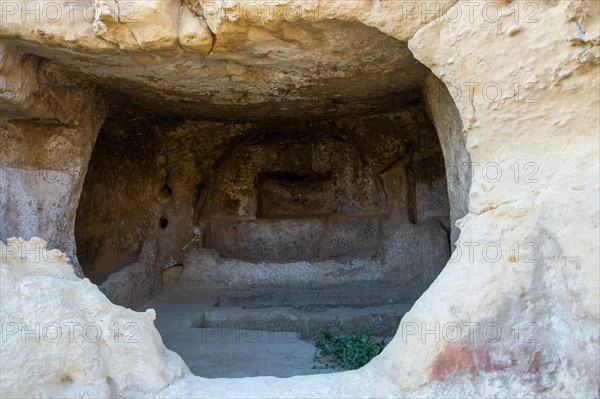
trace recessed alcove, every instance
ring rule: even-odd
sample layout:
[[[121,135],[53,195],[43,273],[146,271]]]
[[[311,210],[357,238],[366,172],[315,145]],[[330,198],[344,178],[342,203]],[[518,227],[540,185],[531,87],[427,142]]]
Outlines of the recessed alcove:
[[[377,335],[392,336],[402,315],[435,278],[450,256],[450,214],[443,154],[435,128],[421,103],[413,103],[395,112],[377,115],[363,115],[281,124],[238,124],[180,119],[159,120],[138,110],[138,123],[112,114],[104,124],[94,148],[77,215],[78,256],[85,273],[116,302],[131,307],[141,307],[159,293],[166,278],[169,282],[158,298],[173,293],[198,304],[192,323],[207,329],[212,321],[204,313],[220,311],[219,326],[233,329],[242,319],[247,329],[265,328],[257,323],[268,321],[269,328],[293,330],[308,340],[315,337],[320,326],[342,323],[346,328],[357,329],[372,324]],[[182,265],[174,277],[172,265]],[[291,323],[292,315],[301,323]]]
[[[442,84],[412,57],[405,44],[360,24],[332,24],[319,27],[327,36],[357,30],[379,43],[394,47],[396,53],[359,47],[345,62],[345,77],[337,77],[330,53],[323,52],[325,68],[318,79],[301,76],[308,83],[299,85],[295,94],[268,95],[260,108],[251,103],[233,86],[229,87],[236,100],[212,106],[210,116],[176,93],[152,99],[144,88],[133,92],[129,87],[103,87],[115,99],[94,146],[78,208],[75,229],[78,258],[84,272],[115,303],[136,309],[154,307],[159,314],[156,324],[168,347],[180,353],[196,374],[210,377],[257,375],[243,367],[243,361],[217,368],[206,353],[187,350],[203,331],[253,331],[290,332],[301,340],[315,339],[321,327],[339,325],[354,332],[371,325],[376,336],[392,338],[403,315],[434,280],[448,261],[456,230],[454,222],[464,209],[465,184],[456,184],[456,175],[446,177],[447,165],[465,159],[464,145],[448,140],[460,124],[453,102]],[[257,373],[282,376],[320,372],[307,367],[281,366],[271,359],[275,366]],[[361,57],[367,55],[385,67],[379,80],[363,79],[370,67]],[[275,71],[274,64],[261,68]]]

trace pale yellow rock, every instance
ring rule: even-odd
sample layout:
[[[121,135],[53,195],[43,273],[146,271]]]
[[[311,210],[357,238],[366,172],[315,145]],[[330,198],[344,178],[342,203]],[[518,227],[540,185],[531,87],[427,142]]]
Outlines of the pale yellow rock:
[[[23,260],[10,249],[14,241],[2,245],[1,321],[35,323],[39,318],[99,323],[108,332],[112,321],[140,323],[141,342],[121,348],[108,339],[92,345],[81,341],[41,347],[31,342],[2,342],[0,396],[148,397],[598,397],[598,374],[600,280],[598,238],[599,200],[599,35],[600,2],[589,0],[472,2],[441,2],[438,15],[432,2],[348,0],[315,4],[302,2],[297,13],[288,0],[273,5],[274,18],[266,11],[259,16],[249,1],[203,2],[198,6],[217,42],[212,54],[183,72],[191,55],[181,51],[180,3],[168,1],[139,2],[139,21],[110,20],[109,3],[98,3],[99,14],[93,18],[62,19],[59,23],[20,21],[21,15],[10,11],[0,23],[0,36],[16,61],[6,61],[0,73],[24,87],[35,84],[39,70],[22,63],[24,53],[58,62],[114,89],[119,88],[153,105],[156,96],[165,99],[197,98],[198,81],[217,106],[264,104],[274,97],[280,102],[279,88],[303,87],[309,77],[361,76],[383,63],[370,59],[357,69],[358,62],[342,44],[351,41],[355,49],[388,48],[392,43],[376,35],[364,25],[409,44],[410,52],[444,83],[457,108],[442,102],[430,113],[452,133],[440,136],[445,153],[462,158],[455,145],[462,140],[474,167],[470,196],[455,193],[455,198],[468,198],[467,215],[452,214],[461,231],[452,260],[403,320],[397,335],[383,353],[362,369],[350,372],[285,379],[261,378],[208,380],[189,374],[179,358],[165,349],[149,318],[113,305],[89,282],[77,279],[65,261],[36,263],[33,254]],[[87,161],[100,122],[86,123],[86,129],[71,130],[73,121],[90,122],[91,112],[59,119],[70,127],[51,127],[56,136],[85,135],[87,145],[78,159]],[[39,113],[27,95],[21,103],[3,92],[0,104],[13,117],[54,120],[56,106]],[[79,177],[57,201],[56,214],[68,222],[62,236],[68,238],[82,181]],[[403,64],[406,85],[423,82],[428,73],[398,49],[388,58],[384,69]],[[12,180],[0,202],[29,206],[21,200],[37,189]],[[505,340],[495,344],[478,329],[472,340],[465,323],[499,324]],[[453,346],[448,337],[436,339],[422,333],[425,326],[439,336],[451,322],[462,326],[461,345]],[[535,342],[514,341],[514,326],[520,329],[529,322],[536,327]],[[307,106],[315,101],[303,91],[291,91],[289,97]],[[4,131],[35,132],[35,124],[15,128],[14,122],[5,122]],[[499,246],[503,253],[497,262],[489,262],[490,254],[480,249]],[[64,95],[58,89],[46,104],[59,104]],[[504,172],[489,182],[494,163]],[[319,4],[322,8],[317,21],[310,21]],[[21,212],[18,217],[29,221],[29,212]],[[236,14],[236,3],[247,9]],[[444,374],[456,364],[458,372]],[[21,164],[8,157],[17,170]]]
[[[213,43],[213,36],[205,20],[202,16],[196,16],[187,6],[181,6],[180,10],[179,31],[178,35],[179,45],[186,50],[202,55],[207,55],[211,50]]]
[[[95,0],[96,9],[93,27],[95,34],[109,42],[118,45],[120,49],[132,50],[138,48],[148,51],[172,51],[176,49],[179,13],[174,0],[153,0],[137,2],[128,2],[120,3],[114,0]]]
[[[156,394],[189,371],[179,356],[165,348],[158,333],[153,327],[154,311],[150,309],[143,314],[113,305],[88,279],[81,280],[73,274],[72,268],[58,252],[47,251],[45,240],[34,238],[28,241],[20,239],[9,239],[7,245],[0,241],[0,287],[2,298],[0,305],[3,331],[0,382],[0,393],[4,396],[29,398],[34,397],[109,397],[117,395],[138,396],[140,392],[135,386],[142,382],[148,391]],[[35,376],[36,384],[27,383],[19,377],[23,372]],[[144,380],[149,371],[163,369],[151,379]],[[86,312],[72,311],[82,305],[88,308]],[[135,356],[145,361],[136,363]],[[43,301],[48,306],[39,306]],[[122,358],[116,362],[115,356]],[[26,364],[21,364],[26,356]]]

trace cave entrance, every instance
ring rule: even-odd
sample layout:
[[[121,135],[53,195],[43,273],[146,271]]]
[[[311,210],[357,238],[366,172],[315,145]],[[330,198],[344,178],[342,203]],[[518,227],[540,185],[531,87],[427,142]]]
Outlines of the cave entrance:
[[[148,118],[136,124],[110,117],[102,129],[92,156],[77,216],[78,255],[85,272],[116,303],[136,308],[143,306],[163,289],[153,305],[159,312],[164,302],[180,302],[190,325],[215,335],[227,330],[228,339],[240,340],[242,331],[293,331],[302,339],[314,339],[322,326],[339,324],[353,331],[372,325],[375,336],[392,337],[403,314],[432,282],[448,260],[450,248],[450,226],[449,207],[443,155],[434,126],[418,103],[391,114],[351,117],[286,126],[253,126],[241,131],[239,126],[192,121],[170,121],[165,125]],[[207,142],[206,137],[220,130],[221,138]],[[169,334],[162,335],[169,345]]]
[[[378,47],[377,62],[390,68],[373,72],[362,60],[374,50],[365,41],[364,48],[352,46],[356,67],[350,78],[341,79],[330,64],[333,75],[326,77],[327,63],[320,64],[320,79],[293,95],[286,93],[260,107],[232,103],[222,107],[211,104],[212,119],[190,109],[190,100],[178,101],[175,95],[153,104],[143,92],[121,94],[99,133],[89,165],[77,213],[75,230],[78,258],[85,273],[113,302],[136,309],[155,307],[158,315],[156,324],[167,346],[180,354],[195,374],[207,377],[235,377],[259,375],[289,376],[330,371],[313,364],[314,348],[311,344],[323,327],[339,326],[358,333],[368,326],[376,337],[392,338],[403,315],[439,274],[449,258],[455,231],[454,222],[463,209],[460,201],[465,191],[454,175],[447,177],[448,165],[461,159],[465,146],[448,141],[461,121],[444,86],[413,58],[405,44],[361,25],[327,25],[323,32],[356,28],[387,45]]]

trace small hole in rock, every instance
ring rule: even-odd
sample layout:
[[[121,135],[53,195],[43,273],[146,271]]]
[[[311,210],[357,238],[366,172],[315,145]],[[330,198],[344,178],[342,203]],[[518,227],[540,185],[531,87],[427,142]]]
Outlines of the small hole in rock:
[[[168,223],[168,219],[164,217],[161,217],[159,221],[159,226],[161,229],[165,229],[167,227]]]
[[[171,196],[172,194],[172,190],[169,185],[166,184],[162,186],[161,192],[163,196]]]

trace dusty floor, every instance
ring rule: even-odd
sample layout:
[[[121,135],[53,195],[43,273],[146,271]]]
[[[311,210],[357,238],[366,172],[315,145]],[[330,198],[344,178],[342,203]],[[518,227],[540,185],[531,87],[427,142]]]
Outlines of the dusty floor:
[[[175,287],[161,293],[143,307],[154,308],[157,313],[156,325],[166,346],[180,355],[194,374],[208,378],[231,377],[268,376],[284,377],[333,372],[314,359],[316,349],[312,343],[321,327],[334,325],[338,322],[351,329],[355,327],[360,328],[369,324],[380,329],[396,328],[397,322],[409,306],[402,304],[387,304],[378,306],[358,307],[326,305],[316,305],[322,301],[307,298],[298,306],[265,307],[260,300],[221,297],[215,302],[214,298],[206,295],[200,296],[193,288]],[[227,302],[234,302],[238,306],[231,306]],[[245,302],[242,307],[238,302]]]

